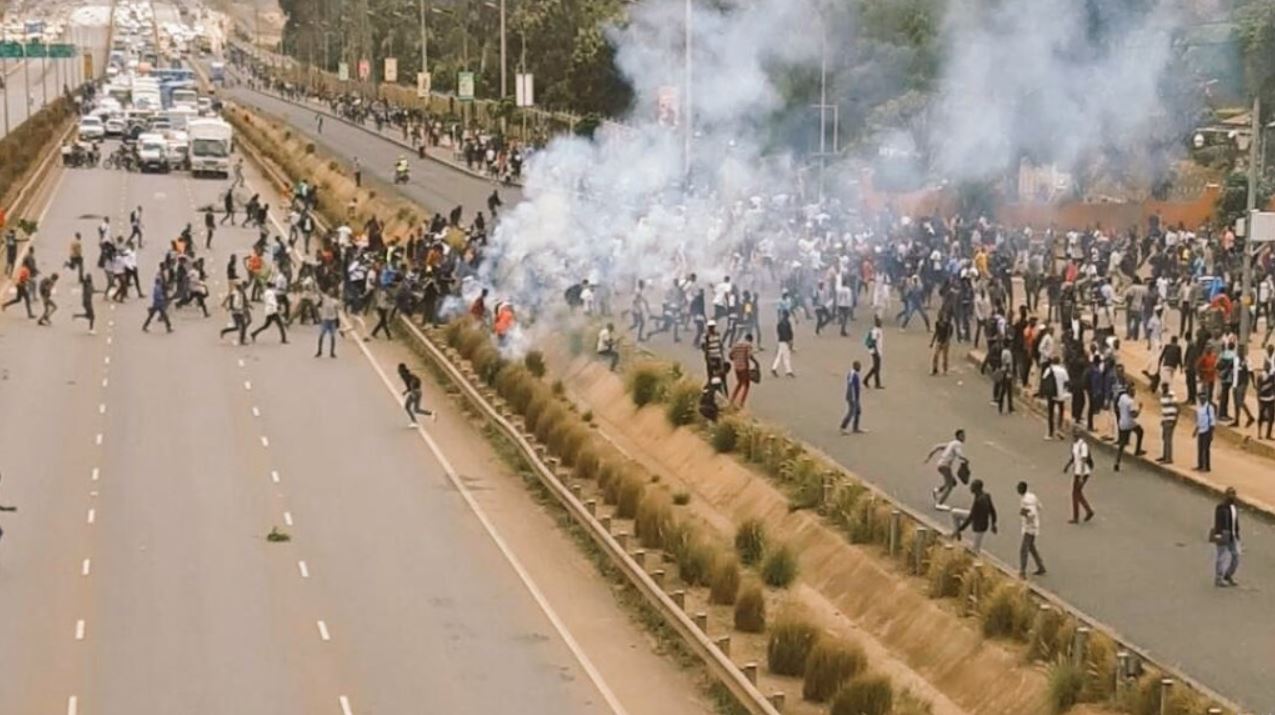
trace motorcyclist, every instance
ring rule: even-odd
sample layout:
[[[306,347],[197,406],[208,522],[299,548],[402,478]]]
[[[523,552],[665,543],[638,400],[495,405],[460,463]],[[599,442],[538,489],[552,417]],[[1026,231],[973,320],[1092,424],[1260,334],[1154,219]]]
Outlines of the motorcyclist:
[[[408,174],[409,170],[407,160],[403,155],[399,155],[395,165],[395,174],[396,180],[405,182],[408,178]]]

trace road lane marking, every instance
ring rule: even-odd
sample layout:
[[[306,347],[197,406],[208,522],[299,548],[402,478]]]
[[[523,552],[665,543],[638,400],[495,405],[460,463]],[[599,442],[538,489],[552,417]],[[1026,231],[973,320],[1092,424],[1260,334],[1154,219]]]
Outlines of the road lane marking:
[[[67,715],[78,715],[78,697],[73,695],[69,697],[67,707]]]
[[[76,622],[75,636],[75,640],[80,641],[84,640],[85,636],[85,622],[82,618]]]
[[[268,448],[269,446],[269,441],[267,437],[263,435],[260,438],[260,439],[262,446]]]
[[[298,567],[302,578],[309,579],[309,573],[306,561],[302,560],[298,562]]]
[[[280,482],[280,476],[277,470],[271,470],[271,477],[272,481],[276,484]]]
[[[258,407],[254,405],[251,409],[254,417],[260,417],[260,411]]]
[[[348,697],[344,695],[339,696],[339,701],[342,711],[342,715],[354,715],[350,705]]]
[[[103,388],[107,387],[109,383],[108,378],[104,377],[102,381],[102,386]]]
[[[95,524],[95,509],[90,508],[87,513],[86,520],[88,524]]]
[[[289,526],[293,526],[293,520],[292,516],[290,512],[285,511],[283,515],[285,525]]]
[[[239,359],[238,360],[238,367],[243,368],[245,367],[245,361],[241,358]]]
[[[82,576],[89,576],[91,571],[91,560],[87,558],[82,561]]]
[[[324,642],[330,641],[330,635],[326,623],[322,620],[317,621],[317,626],[320,634],[321,640],[326,641]]]
[[[109,336],[106,339],[106,343],[107,345],[111,345],[113,340],[113,337]]]
[[[108,321],[108,327],[112,327],[112,329],[115,325],[115,321],[112,319]],[[112,307],[113,309],[113,304]]]
[[[104,364],[109,366],[110,362],[110,356],[104,356]]]
[[[102,445],[103,441],[103,433],[97,433],[95,437],[95,441],[96,445]]]
[[[106,407],[105,403],[100,403],[99,406],[99,414],[105,414],[106,412]]]
[[[252,387],[251,382],[249,381],[244,381],[244,389],[248,391],[251,391]]]
[[[538,586],[494,526],[434,439],[422,426],[418,425],[416,431],[442,467],[445,475],[466,503],[535,601],[598,690],[612,712],[618,715],[627,715],[627,711],[607,684],[600,673],[550,604]],[[398,389],[375,359],[367,345],[361,340],[355,340],[356,344],[378,376],[396,404],[400,402],[400,394]]]
[[[100,474],[100,469],[96,467],[92,469],[91,478],[92,481],[98,481]]]

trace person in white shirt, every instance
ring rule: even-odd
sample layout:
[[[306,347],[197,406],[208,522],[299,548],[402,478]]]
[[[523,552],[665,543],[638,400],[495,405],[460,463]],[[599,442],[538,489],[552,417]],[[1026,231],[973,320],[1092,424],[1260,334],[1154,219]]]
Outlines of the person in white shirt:
[[[935,454],[940,454],[937,464],[937,470],[942,480],[940,485],[931,490],[936,509],[943,507],[958,482],[952,470],[954,465],[959,461],[962,465],[967,464],[968,460],[963,453],[963,444],[965,440],[965,433],[961,428],[955,431],[953,440],[936,444],[927,455],[924,462],[928,462]]]
[[[1020,481],[1017,485],[1017,492],[1020,496],[1020,512],[1022,531],[1019,559],[1020,564],[1019,573],[1019,578],[1026,578],[1026,568],[1029,555],[1034,560],[1036,567],[1034,575],[1043,575],[1047,573],[1042,560],[1037,550],[1036,543],[1040,530],[1041,518],[1041,507],[1038,497],[1028,490],[1027,482]]]
[[[608,323],[598,334],[596,348],[596,352],[599,357],[608,358],[610,362],[610,368],[613,373],[616,370],[620,357],[615,345],[614,332],[614,328],[612,323]]]
[[[1041,392],[1046,399],[1048,414],[1046,440],[1052,440],[1057,433],[1059,439],[1063,439],[1064,435],[1065,405],[1071,399],[1069,378],[1066,368],[1061,365],[1057,358],[1050,358],[1042,365]]]
[[[1093,464],[1090,445],[1084,438],[1082,429],[1077,425],[1073,430],[1073,442],[1071,447],[1070,458],[1063,468],[1065,474],[1070,467],[1073,477],[1072,501],[1073,517],[1068,523],[1075,524],[1079,522],[1079,515],[1082,506],[1086,513],[1084,521],[1089,522],[1094,516],[1094,512],[1085,497],[1084,490],[1088,480],[1092,476]]]
[[[1197,398],[1195,435],[1197,439],[1197,471],[1206,472],[1211,471],[1211,445],[1215,426],[1217,422],[1217,413],[1214,407],[1205,394],[1201,393]]]

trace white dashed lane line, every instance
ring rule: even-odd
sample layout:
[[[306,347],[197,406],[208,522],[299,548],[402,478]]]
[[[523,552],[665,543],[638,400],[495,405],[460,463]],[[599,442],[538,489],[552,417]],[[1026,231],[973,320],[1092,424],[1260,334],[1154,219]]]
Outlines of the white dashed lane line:
[[[91,571],[91,560],[87,558],[83,560],[82,565],[81,572],[82,576],[89,576]]]
[[[90,524],[94,524],[96,516],[95,509],[91,508],[87,511],[86,519],[86,523]]]
[[[81,619],[77,621],[75,629],[75,640],[80,641],[85,640],[86,628],[85,620]]]
[[[342,715],[353,715],[353,711],[351,708],[349,700],[347,696],[341,695],[339,699],[340,706],[342,711]]]
[[[91,481],[98,481],[100,476],[100,472],[99,468],[95,467],[92,471],[91,476]]]
[[[287,526],[291,527],[294,523],[293,518],[291,512],[284,511],[283,515],[284,521]]]
[[[67,711],[67,715],[78,715],[78,697],[73,695],[68,698]]]
[[[309,570],[306,561],[302,560],[298,562],[298,567],[301,577],[305,579],[309,579]]]
[[[266,436],[262,435],[260,438],[261,446],[268,448],[269,446],[269,441]]]
[[[317,625],[321,640],[325,642],[330,641],[330,635],[326,623],[322,620],[317,621]]]
[[[271,476],[272,482],[277,484],[280,483],[280,476],[278,470],[271,470]]]

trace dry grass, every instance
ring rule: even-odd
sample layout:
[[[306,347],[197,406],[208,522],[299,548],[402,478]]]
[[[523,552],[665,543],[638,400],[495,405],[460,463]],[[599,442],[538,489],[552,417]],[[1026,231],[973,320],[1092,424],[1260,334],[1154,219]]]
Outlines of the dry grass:
[[[991,638],[1022,638],[1028,631],[1033,619],[1035,608],[1025,589],[1022,585],[1005,580],[991,593],[982,609],[984,619],[983,624],[984,636]]]
[[[759,518],[748,518],[743,521],[737,529],[734,542],[736,551],[741,561],[748,566],[756,565],[764,558],[767,541],[765,525]]]
[[[645,480],[634,470],[629,470],[620,481],[616,504],[616,516],[625,519],[633,519],[637,514],[638,506],[642,499],[646,487]]]
[[[887,715],[892,711],[894,699],[893,688],[888,679],[881,675],[864,674],[854,678],[836,695],[831,710],[831,715]]]
[[[825,702],[834,696],[846,682],[866,670],[867,658],[862,648],[856,644],[830,638],[823,638],[814,647],[807,660],[802,695],[805,700],[816,702]]]
[[[670,423],[675,427],[693,424],[699,420],[698,405],[700,388],[690,381],[682,380],[671,386],[668,390],[666,409],[666,416]]]
[[[751,582],[742,587],[736,598],[734,613],[734,626],[736,630],[749,633],[760,633],[765,630],[766,622],[766,607],[764,593],[760,584]]]
[[[738,560],[734,555],[724,550],[718,550],[714,555],[708,578],[710,591],[709,599],[711,603],[722,605],[731,605],[736,602],[741,582],[741,573]]]
[[[775,623],[770,631],[767,646],[767,660],[769,671],[776,675],[800,677],[805,674],[808,658],[820,637],[819,629],[810,622],[791,616],[785,616]]]
[[[635,519],[635,533],[643,547],[652,549],[663,548],[667,537],[671,530],[674,519],[672,506],[668,495],[662,490],[650,489],[642,498],[637,507]]]
[[[952,548],[938,548],[933,556],[928,573],[929,589],[929,595],[934,598],[947,598],[959,596],[964,576],[972,564],[972,560],[968,553],[962,549]]]

